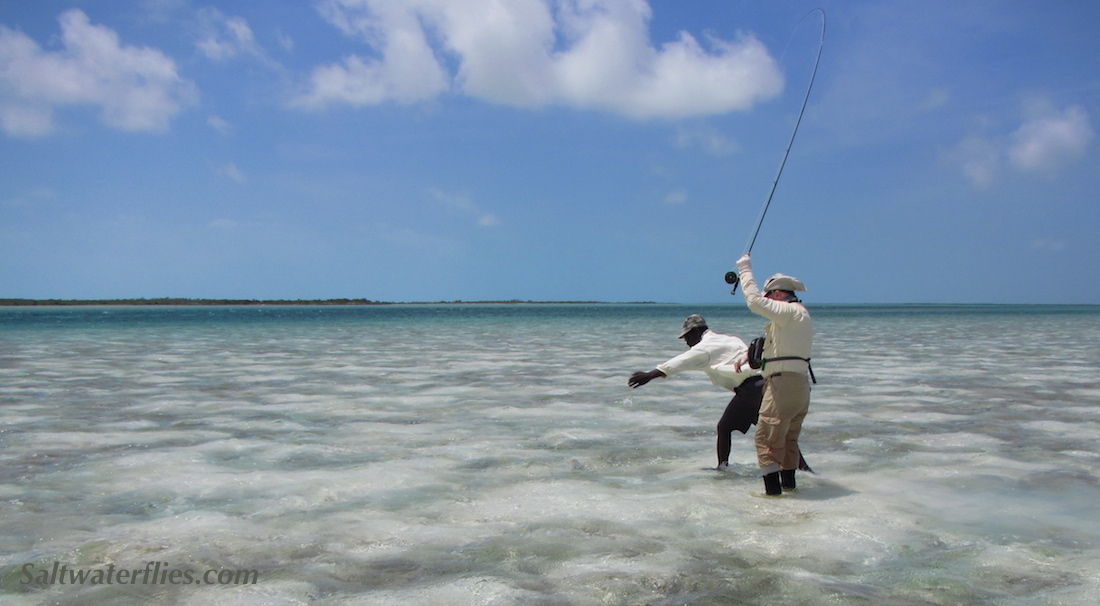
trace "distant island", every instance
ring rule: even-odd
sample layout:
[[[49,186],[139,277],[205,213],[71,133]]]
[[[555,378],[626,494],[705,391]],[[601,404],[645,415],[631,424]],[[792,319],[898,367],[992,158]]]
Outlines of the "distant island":
[[[81,300],[73,299],[0,299],[0,306],[235,306],[239,305],[250,306],[338,305],[400,305],[465,304],[473,305],[502,304],[582,304],[597,305],[609,303],[594,301],[528,301],[518,300],[496,301],[467,301],[409,302],[403,303],[376,301],[361,298],[357,299],[338,298],[334,299],[282,300],[234,299],[147,298],[125,299]],[[653,302],[639,302],[636,304],[650,304]]]
[[[0,299],[0,306],[102,306],[111,305],[144,306],[228,305],[379,305],[384,303],[363,299],[288,300],[224,299],[199,299],[162,297],[158,298],[106,299],[81,300],[77,299]]]

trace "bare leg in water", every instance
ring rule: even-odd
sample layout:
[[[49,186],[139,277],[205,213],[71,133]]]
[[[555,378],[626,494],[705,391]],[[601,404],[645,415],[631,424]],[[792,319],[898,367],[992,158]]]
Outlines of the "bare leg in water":
[[[729,403],[722,417],[717,426],[717,446],[718,470],[725,469],[728,465],[732,444],[731,433],[736,430],[746,434],[751,425],[756,423],[761,403],[763,393],[764,381],[761,377],[751,377],[735,390],[735,394]]]

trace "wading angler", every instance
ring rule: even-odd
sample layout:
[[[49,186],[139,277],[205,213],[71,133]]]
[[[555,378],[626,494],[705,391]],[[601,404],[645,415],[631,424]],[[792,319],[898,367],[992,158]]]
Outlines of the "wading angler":
[[[764,284],[763,295],[753,276],[750,255],[746,253],[737,263],[744,296],[749,310],[770,320],[766,326],[759,364],[750,364],[748,352],[735,364],[738,368],[758,365],[765,379],[765,385],[755,437],[758,460],[767,495],[778,495],[796,488],[795,473],[800,464],[799,438],[804,420],[809,410],[812,373],[810,365],[814,330],[810,314],[794,292],[807,290],[799,279],[781,274],[774,275]]]

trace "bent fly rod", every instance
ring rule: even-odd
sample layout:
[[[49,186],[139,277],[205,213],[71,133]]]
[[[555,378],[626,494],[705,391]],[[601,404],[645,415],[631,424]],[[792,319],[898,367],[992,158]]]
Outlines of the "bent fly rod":
[[[799,113],[793,131],[762,211],[746,250],[746,254],[751,252],[757,238],[765,216],[769,208],[799,128],[816,77],[824,43],[826,27],[826,18],[824,10],[820,8],[816,8],[805,16],[800,22],[814,12],[821,13],[821,36],[813,69]],[[731,294],[735,294],[739,283],[739,275],[734,271],[728,271],[725,276],[726,283],[732,285]]]

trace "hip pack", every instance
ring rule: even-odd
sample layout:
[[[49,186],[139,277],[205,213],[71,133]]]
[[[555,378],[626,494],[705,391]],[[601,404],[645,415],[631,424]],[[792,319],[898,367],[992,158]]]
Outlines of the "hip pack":
[[[809,372],[812,382],[816,384],[816,378],[812,369],[811,359],[795,356],[785,356],[770,358],[763,358],[763,354],[765,343],[765,337],[759,337],[751,341],[748,350],[748,363],[751,368],[762,370],[765,368],[767,362],[789,360],[801,360],[807,362]]]

